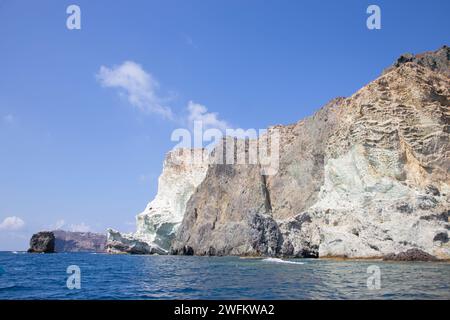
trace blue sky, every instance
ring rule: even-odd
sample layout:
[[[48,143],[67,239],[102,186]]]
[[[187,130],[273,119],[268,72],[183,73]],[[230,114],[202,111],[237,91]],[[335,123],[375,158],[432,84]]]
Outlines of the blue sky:
[[[348,96],[375,78],[402,53],[434,50],[450,42],[450,1],[264,1],[260,0],[196,1],[105,1],[57,0],[40,1],[0,0],[0,250],[25,250],[32,232],[62,226],[67,229],[103,232],[109,226],[126,232],[134,230],[134,216],[142,211],[155,194],[164,154],[174,146],[169,137],[174,129],[187,124],[189,103],[200,108],[200,115],[213,117],[213,123],[245,128],[264,128],[270,125],[292,123],[311,114],[335,96]],[[380,5],[382,30],[368,30],[366,8],[371,4]],[[81,7],[81,30],[68,30],[66,9],[72,3]],[[172,119],[158,112],[158,107],[171,111]],[[129,81],[130,74],[138,78]]]

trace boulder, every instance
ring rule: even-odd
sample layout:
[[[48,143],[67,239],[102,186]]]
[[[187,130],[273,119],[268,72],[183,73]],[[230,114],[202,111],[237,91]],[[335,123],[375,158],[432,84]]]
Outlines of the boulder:
[[[124,253],[133,254],[155,254],[164,255],[168,253],[167,251],[159,247],[158,245],[145,242],[137,239],[130,235],[121,234],[117,231],[112,229],[108,229],[107,243],[105,248],[106,252],[116,254]]]
[[[29,253],[54,253],[55,251],[55,236],[53,232],[40,232],[33,235],[30,241],[30,247],[28,250]]]
[[[419,249],[410,249],[406,251],[396,254],[392,253],[385,256],[383,258],[384,261],[435,261],[439,260],[434,256],[430,254]]]

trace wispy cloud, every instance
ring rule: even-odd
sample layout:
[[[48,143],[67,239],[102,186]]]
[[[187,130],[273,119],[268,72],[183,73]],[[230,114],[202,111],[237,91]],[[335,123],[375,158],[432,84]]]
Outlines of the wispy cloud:
[[[218,113],[212,112],[208,112],[208,109],[203,105],[189,100],[184,115],[176,115],[169,106],[163,104],[164,99],[158,95],[160,85],[156,79],[140,65],[132,61],[126,61],[121,64],[110,68],[102,66],[96,76],[101,85],[105,87],[118,88],[121,94],[125,95],[131,105],[146,113],[155,113],[161,115],[167,119],[182,125],[186,125],[191,128],[195,121],[202,121],[204,129],[215,128],[224,131],[231,126],[224,120],[220,119]]]
[[[52,229],[59,230],[57,229],[62,229],[62,228],[65,224],[65,220],[61,219],[62,220],[58,220],[55,224]]]
[[[11,231],[16,231],[21,229],[25,226],[25,222],[21,218],[14,216],[10,216],[12,217],[6,217],[0,225],[0,230]]]
[[[130,104],[144,112],[159,114],[165,118],[172,119],[173,115],[171,108],[163,105],[163,100],[158,94],[159,84],[150,73],[146,72],[142,67],[142,66],[132,61],[126,61],[120,65],[109,68],[102,65],[96,76],[99,82],[105,87],[118,88],[127,98]]]
[[[197,121],[201,121],[204,129],[214,128],[219,130],[224,131],[231,126],[225,121],[220,119],[218,113],[208,112],[208,110],[205,106],[198,103],[192,102],[194,101],[189,101],[187,108],[189,113],[188,118],[188,122],[191,124]]]
[[[91,227],[83,222],[79,224],[74,224],[70,225],[70,231],[75,232],[90,232],[92,230]]]

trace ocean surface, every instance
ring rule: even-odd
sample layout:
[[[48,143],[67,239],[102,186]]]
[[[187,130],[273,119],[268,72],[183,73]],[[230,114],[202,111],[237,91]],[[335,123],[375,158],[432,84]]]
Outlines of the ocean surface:
[[[83,253],[35,254],[16,252],[0,252],[0,299],[450,299],[450,263],[391,263],[376,261],[344,261],[301,259],[284,260],[278,259],[245,259],[234,257],[139,256],[135,255],[115,255]],[[67,268],[72,265],[79,266],[80,289],[67,289],[67,279],[78,275],[67,274]]]

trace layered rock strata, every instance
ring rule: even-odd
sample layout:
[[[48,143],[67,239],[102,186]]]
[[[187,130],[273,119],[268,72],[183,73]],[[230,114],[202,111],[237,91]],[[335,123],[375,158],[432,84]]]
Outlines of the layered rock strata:
[[[450,203],[450,161],[449,48],[445,46],[437,51],[401,59],[381,76],[348,98],[340,98],[333,100],[311,117],[292,125],[271,127],[268,135],[276,131],[280,133],[279,164],[276,174],[262,176],[259,164],[238,165],[220,164],[210,166],[203,181],[188,202],[182,223],[172,244],[172,253],[204,255],[254,255],[310,257],[380,258],[388,254],[405,252],[412,249],[420,250],[440,259],[450,259],[450,247],[448,242]]]
[[[106,234],[101,234],[89,232],[76,232],[60,230],[54,230],[53,233],[55,237],[55,251],[58,252],[105,252],[106,238]]]
[[[190,162],[192,150],[183,149],[175,158],[174,151],[168,154],[159,182],[158,195],[137,218],[137,233],[125,235],[109,230],[107,251],[116,252],[172,254],[307,257],[373,258],[417,260],[450,259],[449,229],[450,199],[450,49],[446,45],[439,50],[418,55],[403,55],[378,78],[347,98],[335,98],[312,116],[291,125],[280,125],[269,128],[267,133],[256,139],[239,140],[226,137],[204,161]],[[251,161],[255,144],[258,155],[268,146],[267,152],[276,158],[276,165],[268,165],[258,157],[256,162]],[[241,157],[248,162],[235,161]]]

